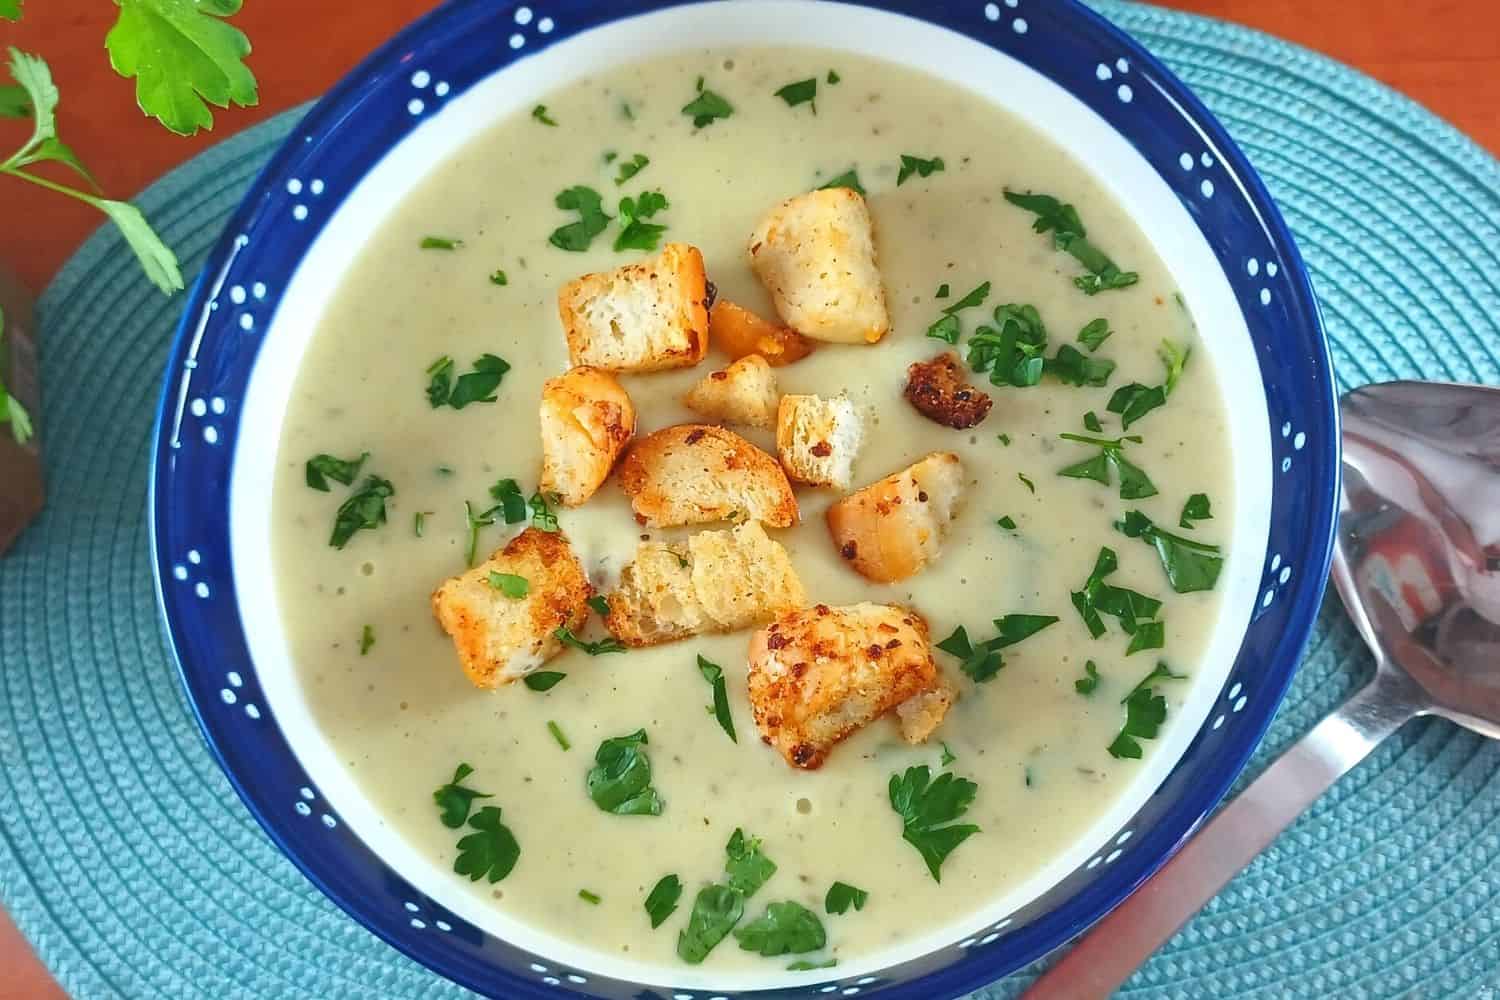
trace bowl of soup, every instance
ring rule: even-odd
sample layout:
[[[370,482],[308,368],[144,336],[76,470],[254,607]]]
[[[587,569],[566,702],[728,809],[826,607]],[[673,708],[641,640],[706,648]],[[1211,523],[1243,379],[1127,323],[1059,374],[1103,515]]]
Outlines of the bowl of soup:
[[[444,976],[490,996],[950,996],[990,982],[1070,939],[1150,875],[1216,804],[1260,738],[1289,682],[1324,588],[1337,491],[1335,394],[1316,304],[1288,230],[1243,156],[1188,90],[1134,42],[1078,3],[473,3],[449,3],[376,52],[306,116],[252,188],[197,281],[168,365],[153,471],[153,542],[161,605],[187,690],[210,746],[253,815],[313,882],[372,932]]]

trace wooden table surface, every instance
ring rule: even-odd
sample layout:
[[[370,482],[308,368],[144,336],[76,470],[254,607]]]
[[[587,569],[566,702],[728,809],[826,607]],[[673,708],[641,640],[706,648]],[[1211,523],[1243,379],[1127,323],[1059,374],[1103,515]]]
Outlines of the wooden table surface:
[[[133,103],[133,86],[112,74],[102,45],[116,8],[103,0],[26,0],[22,23],[0,22],[0,42],[44,55],[62,92],[59,133],[91,168],[105,191],[119,198],[133,194],[173,166],[239,130],[320,93],[396,29],[435,4],[434,0],[362,0],[357,5],[301,0],[252,0],[235,20],[256,47],[249,63],[260,81],[260,105],[250,110],[216,111],[216,130],[183,140],[142,119]],[[1415,98],[1500,156],[1500,30],[1495,27],[1496,0],[1408,0],[1402,3],[1369,3],[1362,0],[1157,0],[1165,5],[1250,25],[1323,52],[1360,69]],[[0,258],[38,292],[101,219],[92,209],[0,176]],[[63,996],[0,911],[0,1000],[31,1000]],[[0,121],[0,148],[7,151],[25,137],[24,125]]]

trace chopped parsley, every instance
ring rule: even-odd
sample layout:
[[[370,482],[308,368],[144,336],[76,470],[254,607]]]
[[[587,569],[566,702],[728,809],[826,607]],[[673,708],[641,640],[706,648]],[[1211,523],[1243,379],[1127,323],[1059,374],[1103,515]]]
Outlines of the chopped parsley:
[[[962,672],[976,682],[983,682],[992,679],[1004,665],[1003,658],[998,649],[991,645],[992,640],[975,645],[970,641],[965,627],[959,625],[949,637],[936,644],[937,648],[960,659]]]
[[[463,781],[475,771],[468,763],[460,763],[455,770],[451,781],[440,786],[433,792],[433,799],[439,810],[441,823],[452,829],[461,828],[468,819],[474,799],[493,797],[463,785]]]
[[[359,645],[359,651],[361,656],[366,656],[371,648],[374,646],[376,641],[372,625],[366,624],[362,627]]]
[[[695,128],[701,129],[711,124],[716,120],[730,117],[734,112],[733,106],[721,96],[709,89],[705,89],[703,77],[699,77],[696,86],[697,93],[693,100],[681,108],[681,113],[691,118]]]
[[[485,878],[492,883],[500,882],[512,871],[519,858],[520,847],[512,832],[502,822],[502,809],[494,806],[486,806],[469,818],[468,825],[475,831],[458,841],[459,854],[454,863],[454,871],[475,881]]]
[[[799,960],[791,963],[786,967],[788,971],[810,971],[828,969],[837,966],[837,958],[831,957],[822,962],[814,962],[807,960]]]
[[[650,919],[652,929],[658,928],[677,908],[683,889],[682,882],[676,874],[669,874],[661,878],[652,889],[644,902],[644,907]]]
[[[1126,649],[1126,655],[1130,656],[1138,652],[1154,650],[1163,648],[1165,644],[1165,624],[1162,620],[1139,623],[1136,631]]]
[[[554,687],[566,677],[566,673],[558,671],[539,671],[525,675],[523,682],[528,689],[538,692],[545,692]]]
[[[1033,494],[1037,491],[1033,481],[1023,473],[1017,473],[1019,481]]]
[[[950,295],[950,287],[948,283],[942,283],[937,290],[935,294],[935,298],[940,299],[947,299]]]
[[[998,518],[997,525],[1001,528],[1010,531],[1015,530],[1017,526],[1015,520],[1008,515]]]
[[[595,765],[587,774],[586,783],[589,796],[600,810],[618,815],[660,815],[663,807],[662,799],[651,785],[651,765],[644,749],[648,742],[645,730],[641,729],[632,734],[603,740],[596,752]]]
[[[1076,692],[1087,697],[1091,695],[1097,688],[1100,678],[1096,663],[1092,660],[1087,660],[1084,668],[1085,676],[1075,680],[1074,685]]]
[[[342,460],[327,454],[319,454],[308,460],[305,467],[305,480],[308,487],[323,492],[331,492],[327,480],[332,480],[346,486],[351,485],[357,476],[362,465],[369,457],[369,452],[364,452],[358,458],[351,460]]]
[[[375,529],[387,522],[386,500],[396,493],[390,482],[378,476],[369,475],[363,483],[338,509],[329,545],[342,550],[357,531]]]
[[[1200,542],[1165,531],[1140,511],[1133,510],[1126,513],[1122,520],[1114,526],[1128,537],[1138,538],[1154,547],[1173,590],[1178,594],[1213,590],[1224,564],[1220,546]]]
[[[495,394],[504,376],[510,369],[509,363],[494,354],[485,353],[473,362],[473,370],[453,378],[456,367],[452,358],[446,355],[439,358],[425,370],[430,379],[426,392],[429,403],[435,409],[447,405],[458,411],[472,403],[481,402],[486,403],[495,402],[497,398]]]
[[[834,70],[830,69],[826,78],[827,83],[831,85],[836,85],[842,81],[838,73]]]
[[[940,869],[947,856],[971,835],[980,831],[977,825],[955,823],[967,810],[976,795],[978,785],[945,771],[933,780],[928,765],[911,766],[901,775],[891,775],[888,791],[891,806],[903,819],[903,838],[918,850],[935,881],[940,882]]]
[[[1077,336],[1077,340],[1081,343],[1092,353],[1098,349],[1112,334],[1107,319],[1103,318],[1096,318],[1088,323],[1082,328]]]
[[[1154,670],[1121,700],[1126,709],[1126,719],[1122,728],[1108,748],[1109,753],[1116,758],[1139,759],[1144,755],[1139,740],[1156,738],[1167,714],[1166,700],[1149,685],[1158,679],[1183,679],[1183,675],[1174,674],[1164,662],[1159,662]]]
[[[950,344],[957,344],[961,331],[960,323],[957,314],[962,311],[982,304],[990,293],[991,284],[988,280],[973,289],[961,299],[943,309],[943,315],[928,328],[926,335],[931,338],[941,340]],[[943,284],[939,290],[938,298],[947,298],[949,285]]]
[[[528,501],[528,505],[531,511],[531,523],[533,527],[543,531],[554,533],[559,531],[559,523],[556,515],[549,507],[546,499],[541,492],[537,490]],[[509,519],[507,514],[507,524]]]
[[[733,932],[741,948],[770,958],[786,954],[803,954],[819,950],[826,945],[826,933],[817,915],[794,900],[770,903],[764,914]]]
[[[700,964],[714,948],[727,936],[744,914],[744,896],[729,886],[713,883],[703,887],[696,895],[687,926],[678,934],[677,955],[688,964]]]
[[[967,362],[975,373],[989,373],[992,384],[1026,387],[1038,384],[1044,371],[1047,333],[1036,308],[1028,304],[1006,304],[995,308],[993,315],[996,327],[985,325],[979,327],[969,341]]]
[[[1032,227],[1036,233],[1052,232],[1054,248],[1072,255],[1090,273],[1073,278],[1075,286],[1090,296],[1102,291],[1128,287],[1137,283],[1138,275],[1134,272],[1121,271],[1108,256],[1087,239],[1087,232],[1075,208],[1054,197],[1043,194],[1022,194],[1005,190],[1004,196],[1010,203],[1037,215]]]
[[[621,229],[613,245],[615,252],[631,249],[651,252],[656,250],[661,236],[667,228],[664,224],[642,221],[653,217],[660,211],[669,207],[668,199],[659,191],[646,191],[636,198],[624,197],[619,204],[619,217]]]
[[[626,653],[626,647],[615,638],[608,638],[591,642],[587,642],[581,639],[565,625],[554,630],[553,634],[563,645],[575,648],[591,656],[596,656],[611,653]]]
[[[726,862],[725,869],[729,886],[748,898],[761,888],[777,870],[777,865],[762,852],[760,839],[745,836],[740,828],[736,828],[726,845]]]
[[[531,113],[532,118],[544,125],[552,127],[556,127],[558,122],[549,116],[547,107],[543,104],[538,104],[533,109]]]
[[[1191,352],[1189,348],[1180,349],[1169,341],[1163,340],[1158,352],[1165,369],[1164,383],[1159,386],[1147,386],[1140,383],[1131,383],[1116,390],[1109,402],[1106,409],[1121,416],[1122,426],[1126,429],[1155,409],[1164,406],[1181,377]]]
[[[1091,572],[1082,589],[1071,594],[1072,602],[1093,638],[1098,639],[1107,631],[1103,621],[1105,615],[1114,617],[1122,630],[1133,638],[1127,654],[1139,651],[1164,636],[1164,625],[1156,620],[1162,608],[1161,601],[1135,591],[1107,583],[1106,579],[1118,569],[1118,556],[1111,548],[1102,547]]]
[[[547,729],[562,750],[566,752],[571,749],[571,744],[556,721],[547,721]]]
[[[926,337],[939,340],[952,345],[957,343],[961,334],[961,328],[959,318],[955,315],[943,315],[926,330]]]
[[[1058,436],[1062,439],[1099,448],[1099,453],[1091,458],[1068,466],[1058,471],[1058,475],[1069,478],[1093,480],[1107,486],[1113,485],[1112,473],[1119,478],[1119,497],[1129,500],[1140,499],[1156,495],[1158,491],[1146,473],[1123,456],[1126,442],[1139,443],[1143,440],[1138,435],[1109,439],[1064,433]]]
[[[494,589],[499,591],[509,599],[520,599],[526,597],[529,592],[529,581],[524,577],[513,574],[502,573],[491,571],[488,577],[489,585]]]
[[[868,193],[861,183],[857,173],[857,168],[852,168],[821,185],[819,189],[826,189],[845,188],[853,190],[863,196]]]
[[[1106,385],[1117,365],[1113,360],[1091,357],[1079,351],[1070,344],[1059,345],[1055,357],[1044,361],[1043,370],[1065,384],[1079,387],[1086,386],[1102,387]]]
[[[426,517],[433,513],[428,511],[418,511],[414,513],[413,522],[414,533],[417,538],[422,538],[424,534],[425,523]]]
[[[1211,506],[1209,498],[1205,493],[1197,493],[1190,496],[1185,503],[1179,521],[1179,526],[1186,529],[1194,528],[1193,522],[1212,519]]]
[[[622,185],[642,171],[650,163],[650,159],[644,154],[636,153],[628,160],[620,162],[615,180],[617,186]]]
[[[508,277],[506,273],[503,269],[498,269],[491,273],[489,279],[491,283],[497,286],[508,286]]]
[[[497,505],[490,512],[501,511],[505,524],[515,524],[523,522],[527,516],[527,506],[516,479],[506,478],[497,481],[489,490],[491,498],[497,501]]]
[[[814,77],[790,83],[775,91],[775,96],[780,97],[789,107],[794,107],[804,103],[810,103],[814,115],[816,115],[816,99],[817,79]]]
[[[585,888],[578,891],[578,897],[585,902],[591,905],[597,905],[602,901],[602,897]]]
[[[586,604],[594,611],[601,616],[607,616],[610,612],[610,607],[607,599],[601,595],[596,594],[590,597],[586,600]]]
[[[599,193],[590,187],[578,185],[560,192],[555,199],[555,206],[562,210],[576,212],[579,217],[577,221],[561,226],[550,235],[549,242],[560,249],[572,252],[581,252],[587,250],[594,239],[606,229],[611,219],[602,209],[602,199]]]
[[[1179,348],[1170,341],[1164,339],[1158,349],[1158,354],[1166,370],[1164,386],[1164,393],[1169,396],[1174,391],[1179,380],[1182,375],[1191,352],[1191,347]]]
[[[994,649],[1002,649],[1020,642],[1059,621],[1058,616],[1012,613],[993,620],[998,632],[997,638],[991,641]]]
[[[461,239],[437,236],[425,236],[420,243],[420,248],[450,251],[461,248],[464,244]]]
[[[852,906],[855,911],[861,911],[868,898],[868,892],[841,881],[835,881],[826,893],[824,903],[826,912],[831,915],[843,915]]]
[[[1011,439],[1009,435],[1005,433],[1001,433],[997,435],[997,440],[999,440],[1002,446],[1009,447],[1011,443]]]
[[[709,709],[731,741],[737,743],[737,738],[728,700],[726,684],[722,668],[698,654],[697,664],[701,674],[711,686],[713,702]]]
[[[901,154],[897,182],[898,187],[913,175],[923,178],[928,178],[933,173],[945,171],[945,164],[941,157],[925,159],[908,154]]]
[[[940,759],[940,766],[946,767],[956,761],[957,757],[944,741],[940,744],[942,752]]]
[[[965,309],[982,305],[989,296],[991,289],[991,282],[985,280],[956,302],[944,308],[943,313],[950,315]],[[948,287],[945,283],[940,290],[939,297],[946,297],[946,291]]]

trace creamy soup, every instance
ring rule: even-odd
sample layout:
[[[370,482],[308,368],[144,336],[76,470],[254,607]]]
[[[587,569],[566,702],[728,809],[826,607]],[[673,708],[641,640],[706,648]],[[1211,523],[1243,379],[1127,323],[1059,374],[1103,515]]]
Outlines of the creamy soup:
[[[614,70],[544,97],[544,111],[501,122],[431,172],[354,260],[301,364],[282,438],[273,503],[275,563],[281,610],[306,698],[345,766],[391,827],[448,870],[466,833],[441,824],[432,793],[464,762],[521,846],[516,867],[499,883],[450,877],[489,905],[585,947],[671,967],[697,890],[724,877],[725,845],[736,827],[760,841],[777,872],[745,905],[745,925],[776,901],[801,902],[824,924],[828,945],[811,954],[765,958],[726,937],[704,967],[782,971],[791,960],[845,962],[968,916],[1072,845],[1143,772],[1143,760],[1112,754],[1132,742],[1151,758],[1150,696],[1164,696],[1167,730],[1188,693],[1221,604],[1213,591],[1174,594],[1158,550],[1114,527],[1127,510],[1141,510],[1161,529],[1208,545],[1228,538],[1234,503],[1225,409],[1207,353],[1193,353],[1166,402],[1125,430],[1107,404],[1122,385],[1164,386],[1161,342],[1190,348],[1196,328],[1162,261],[1088,171],[1008,113],[956,88],[894,65],[814,50],[697,51]],[[848,394],[866,413],[866,442],[854,466],[859,487],[939,450],[960,455],[969,485],[940,557],[918,575],[890,586],[868,583],[838,558],[823,519],[835,491],[798,489],[802,523],[770,534],[785,547],[814,602],[902,602],[926,616],[935,643],[963,625],[974,640],[992,638],[1003,614],[1057,615],[1060,621],[1004,651],[1003,669],[976,683],[948,651],[934,654],[961,697],[928,745],[904,745],[892,720],[879,719],[832,750],[821,770],[796,771],[759,738],[746,697],[747,630],[596,657],[571,648],[546,666],[568,676],[545,693],[517,683],[487,692],[471,686],[429,608],[432,589],[467,566],[466,500],[482,511],[498,478],[515,478],[529,497],[541,467],[537,412],[541,383],[569,366],[555,296],[574,277],[645,257],[612,249],[618,220],[581,253],[549,245],[549,233],[578,217],[553,205],[558,191],[581,184],[600,192],[611,216],[621,196],[660,190],[665,239],[698,245],[720,294],[771,318],[775,314],[746,262],[746,236],[778,201],[827,183],[853,168],[868,193],[893,329],[877,346],[828,345],[776,372],[782,392]],[[924,418],[902,397],[908,365],[949,349],[926,331],[981,282],[992,283],[984,305],[959,310],[961,357],[997,305],[1033,304],[1049,334],[1047,358],[1065,344],[1117,365],[1104,386],[1070,386],[1048,373],[1034,387],[993,386],[982,373],[969,376],[995,403],[978,427],[955,431]],[[919,763],[975,781],[978,793],[961,820],[981,828],[948,855],[935,882],[889,801],[888,780]],[[557,510],[561,527],[600,586],[630,558],[643,533],[678,539],[687,531],[644,532],[612,480],[582,508]],[[645,729],[660,816],[608,815],[589,798],[584,781],[601,740]],[[1139,282],[1089,296],[1074,285],[1084,266],[1033,229],[1034,214],[1005,200],[1003,190],[1046,192],[1076,207],[1092,242]],[[1072,603],[1106,545],[1119,555],[1108,583],[1161,599],[1164,646],[1126,655],[1132,639],[1110,615],[1096,640]],[[695,369],[621,378],[639,410],[639,434],[698,418],[678,403],[689,386],[729,360],[715,350]],[[510,363],[494,402],[433,409],[426,396],[429,364],[448,354],[461,374],[484,353]],[[1155,496],[1121,500],[1118,466],[1107,484],[1058,472],[1101,454],[1100,446],[1060,439],[1063,433],[1125,441],[1122,455],[1154,483]],[[393,484],[385,523],[329,546],[337,508],[371,472]],[[308,488],[303,463],[320,452],[349,458],[370,453],[354,487]],[[737,743],[716,722],[698,655],[724,667]],[[642,904],[654,884],[671,873],[685,886],[677,910],[653,931]],[[734,111],[699,128],[681,109],[698,94],[699,81]],[[868,892],[863,909],[827,914],[824,893],[838,880]],[[498,521],[479,530],[479,560],[519,531]],[[1155,678],[1130,709],[1121,703],[1162,662],[1187,679]],[[791,103],[778,89],[816,78],[816,102]],[[1213,519],[1178,523],[1193,494],[1210,501]],[[1112,332],[1092,353],[1077,335],[1101,317]],[[897,179],[903,153],[943,167]],[[735,428],[774,454],[770,433]],[[618,184],[640,153],[650,163]],[[595,615],[583,637],[605,637]]]

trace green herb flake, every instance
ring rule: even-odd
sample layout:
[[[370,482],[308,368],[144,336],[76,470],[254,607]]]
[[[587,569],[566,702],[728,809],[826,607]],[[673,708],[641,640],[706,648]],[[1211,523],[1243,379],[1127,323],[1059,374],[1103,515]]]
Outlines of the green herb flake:
[[[502,812],[499,807],[485,806],[469,819],[468,824],[475,831],[458,841],[459,854],[454,865],[454,871],[475,881],[486,877],[491,884],[503,880],[514,868],[520,856],[520,847],[512,832],[502,822]]]
[[[676,910],[683,891],[682,882],[676,874],[669,874],[661,878],[652,889],[643,904],[650,920],[652,929],[656,929]]]
[[[1023,779],[1025,786],[1029,788],[1034,786],[1034,777],[1032,769],[1028,764],[1023,767]]]
[[[564,626],[554,630],[553,634],[563,645],[575,648],[591,656],[626,652],[626,647],[613,637],[591,642],[587,642],[579,638],[571,629]]]
[[[373,530],[387,522],[386,500],[396,493],[390,482],[378,476],[369,475],[364,482],[338,509],[329,545],[342,550],[359,530]]]
[[[493,403],[498,398],[495,394],[510,366],[505,360],[493,354],[485,353],[475,360],[471,371],[454,378],[456,366],[452,358],[446,355],[439,358],[426,368],[429,381],[426,393],[430,406],[435,409],[447,405],[459,411],[472,403]]]
[[[1005,615],[994,620],[998,633],[997,639],[991,641],[992,648],[1001,649],[1014,645],[1032,636],[1060,620],[1057,616],[1014,613]]]
[[[932,324],[926,331],[926,336],[953,345],[957,345],[961,332],[960,319],[955,315],[944,315]]]
[[[1164,395],[1169,396],[1175,389],[1184,371],[1191,352],[1191,347],[1179,348],[1170,341],[1164,339],[1158,349],[1158,356],[1162,360],[1165,370],[1165,379],[1163,387]]]
[[[770,879],[777,869],[776,864],[767,857],[761,849],[760,838],[746,837],[741,829],[736,828],[726,845],[726,861],[725,870],[729,886],[747,898],[753,895]]]
[[[604,596],[596,594],[588,598],[586,603],[593,611],[601,616],[606,616],[610,614],[610,607],[608,601]]]
[[[991,292],[991,281],[984,281],[956,302],[944,308],[943,312],[949,316],[965,309],[976,307],[983,304]],[[949,287],[944,284],[943,289]]]
[[[951,750],[945,742],[940,743],[941,749],[940,766],[946,768],[957,760],[957,756]]]
[[[804,954],[822,949],[826,944],[826,934],[821,921],[813,911],[794,901],[783,901],[770,903],[764,914],[733,932],[741,948],[768,957],[790,954]]]
[[[559,523],[556,514],[551,510],[545,497],[541,492],[537,490],[528,501],[528,505],[531,511],[531,523],[533,527],[546,532],[555,533],[559,531]]]
[[[650,163],[650,159],[644,154],[636,153],[629,160],[621,161],[614,181],[617,186],[622,185],[642,171]]]
[[[960,659],[960,670],[978,684],[993,678],[1004,665],[1002,654],[988,643],[973,644],[967,634],[965,627],[959,625],[949,637],[936,644],[937,648]]]
[[[437,788],[433,793],[433,800],[439,810],[440,821],[446,826],[452,829],[461,828],[468,819],[474,799],[493,797],[463,785],[462,782],[475,770],[466,763],[459,763],[451,780]]]
[[[595,764],[587,773],[586,785],[589,796],[600,810],[623,816],[661,815],[664,803],[651,784],[651,766],[644,748],[648,742],[645,730],[641,729],[632,734],[604,740],[596,751]]]
[[[1134,655],[1135,653],[1160,649],[1165,646],[1165,623],[1161,621],[1150,621],[1139,624],[1126,649],[1126,656]]]
[[[1030,387],[1039,383],[1045,368],[1045,350],[1049,336],[1037,310],[1033,305],[1012,303],[999,306],[993,312],[994,326],[985,325],[978,328],[970,339],[967,362],[975,373],[989,373],[991,383],[1000,386]]]
[[[837,959],[831,957],[821,962],[815,962],[807,960],[799,960],[791,963],[786,967],[788,971],[800,972],[805,971],[823,970],[835,967],[837,964]]]
[[[924,179],[935,173],[945,171],[945,164],[941,157],[925,159],[909,154],[901,154],[897,182],[898,187],[913,175]]]
[[[1139,759],[1144,755],[1138,740],[1155,738],[1167,714],[1167,705],[1164,696],[1157,694],[1151,685],[1158,679],[1175,680],[1185,679],[1185,675],[1175,674],[1165,662],[1158,662],[1157,666],[1121,700],[1126,709],[1126,721],[1108,750],[1113,757],[1125,759]]]
[[[376,641],[372,625],[367,624],[362,627],[359,645],[359,651],[361,656],[366,656],[370,650],[374,646]]]
[[[613,164],[618,158],[618,152],[611,150],[604,152],[602,160],[605,165]]]
[[[546,105],[542,104],[538,104],[531,110],[531,117],[535,120],[544,125],[552,127],[556,127],[559,123],[549,115]]]
[[[1074,685],[1076,692],[1086,697],[1092,695],[1098,685],[1100,678],[1096,663],[1092,660],[1087,660],[1084,668],[1085,676],[1075,680]]]
[[[830,69],[826,77],[826,82],[831,85],[836,85],[841,82],[841,78],[835,70]]]
[[[459,249],[463,246],[463,240],[455,238],[436,236],[424,236],[420,242],[420,248],[425,249],[451,251]]]
[[[775,91],[775,96],[779,97],[790,107],[795,107],[804,103],[809,103],[814,114],[816,114],[816,99],[817,78],[806,78],[786,85]]]
[[[547,729],[555,741],[564,752],[571,750],[571,744],[556,721],[547,721]]]
[[[721,727],[733,742],[738,743],[728,699],[726,682],[722,668],[698,654],[697,664],[701,674],[711,686],[713,701],[711,710]]]
[[[1121,271],[1110,258],[1087,239],[1087,232],[1075,208],[1054,197],[1043,194],[1022,194],[1005,190],[1004,196],[1008,202],[1036,215],[1033,228],[1036,233],[1052,232],[1055,249],[1068,253],[1083,265],[1088,274],[1074,278],[1075,286],[1090,296],[1102,291],[1130,287],[1138,282],[1138,274]]]
[[[1133,637],[1144,627],[1157,617],[1162,607],[1161,601],[1127,588],[1118,587],[1107,582],[1107,578],[1118,569],[1118,555],[1111,549],[1102,546],[1084,587],[1071,595],[1072,602],[1093,638],[1098,639],[1107,631],[1102,618],[1107,615],[1116,619],[1122,631]]]
[[[1106,407],[1108,411],[1121,417],[1122,427],[1127,430],[1135,423],[1154,410],[1165,405],[1167,396],[1164,386],[1149,387],[1139,383],[1130,383],[1115,390]]]
[[[413,526],[415,537],[420,538],[424,536],[426,517],[431,515],[434,512],[424,511],[418,511],[414,513],[413,522]]]
[[[1011,439],[1009,435],[1005,433],[1000,433],[996,437],[1004,447],[1009,447],[1011,443]]]
[[[950,287],[948,283],[942,283],[937,290],[935,294],[935,299],[946,299],[950,297]]]
[[[655,216],[659,212],[670,207],[667,198],[659,191],[644,192],[637,198],[624,197],[619,204],[619,216],[621,227],[612,248],[617,252],[631,249],[651,252],[657,249],[661,235],[666,231],[667,225],[643,221]]]
[[[549,236],[549,242],[560,249],[571,252],[586,251],[594,239],[606,229],[612,218],[602,211],[602,197],[598,192],[588,186],[578,185],[560,192],[555,199],[556,207],[565,211],[577,212],[578,220],[559,227]]]
[[[587,889],[580,889],[577,896],[583,901],[591,905],[597,905],[602,901],[602,897]]]
[[[502,269],[496,269],[489,277],[489,281],[496,286],[508,286],[508,277],[506,272]]]
[[[825,895],[825,911],[831,915],[844,915],[851,906],[856,911],[861,911],[868,898],[868,892],[841,881],[835,881]]]
[[[1017,476],[1021,483],[1033,494],[1037,491],[1033,481],[1023,473],[1018,473]]]
[[[719,119],[724,119],[733,115],[734,109],[730,103],[714,91],[704,88],[701,76],[697,83],[697,94],[692,100],[681,108],[681,113],[691,118],[695,128],[702,129]]]
[[[997,520],[997,525],[1001,528],[1008,531],[1012,531],[1016,529],[1017,525],[1014,519],[1010,516],[1006,515]]]
[[[1088,323],[1082,328],[1077,336],[1077,340],[1085,346],[1091,354],[1095,352],[1112,334],[1107,319],[1103,318],[1096,318]]]
[[[305,467],[305,482],[308,487],[323,492],[331,491],[327,481],[332,480],[346,486],[351,485],[357,477],[360,469],[369,456],[369,452],[364,452],[358,458],[350,460],[342,460],[327,454],[319,454],[308,460]]]
[[[1082,421],[1085,429],[1093,433],[1098,433],[1102,432],[1102,425],[1100,419],[1094,411],[1090,410],[1085,413]]]
[[[1122,520],[1115,524],[1116,528],[1128,537],[1140,539],[1154,547],[1174,593],[1209,591],[1215,587],[1223,565],[1223,557],[1219,546],[1200,542],[1165,531],[1154,524],[1151,519],[1138,510],[1127,511]]]
[[[1203,493],[1195,493],[1188,498],[1184,505],[1179,521],[1179,526],[1185,529],[1193,529],[1195,521],[1209,520],[1213,518],[1209,497]]]
[[[494,589],[499,591],[509,599],[523,599],[529,594],[529,581],[524,577],[517,575],[491,571],[488,577],[489,585]]]
[[[497,481],[489,490],[490,497],[497,502],[497,508],[501,513],[505,524],[517,524],[525,521],[528,515],[527,504],[516,480],[508,478]]]
[[[1058,475],[1066,478],[1089,479],[1108,486],[1113,484],[1112,474],[1119,477],[1119,497],[1129,500],[1141,499],[1156,495],[1158,490],[1145,472],[1125,458],[1124,451],[1126,443],[1140,443],[1142,439],[1136,436],[1107,439],[1064,433],[1059,435],[1062,439],[1099,448],[1097,455],[1059,470]]]
[[[1044,360],[1043,372],[1056,378],[1062,383],[1078,387],[1088,386],[1099,387],[1105,386],[1116,368],[1116,362],[1109,359],[1090,357],[1069,344],[1064,344],[1058,347],[1055,357]]]
[[[891,806],[903,820],[903,838],[918,850],[935,881],[941,882],[940,870],[947,856],[971,835],[979,832],[979,826],[954,822],[967,811],[979,787],[973,782],[945,771],[934,780],[926,764],[907,768],[904,774],[891,776],[888,791]]]
[[[530,691],[545,692],[553,688],[566,677],[566,673],[558,671],[539,671],[525,675],[523,682]]]
[[[859,180],[857,168],[850,169],[821,185],[819,189],[828,189],[845,188],[850,189],[865,197],[868,193]]]
[[[701,964],[707,956],[730,932],[743,916],[744,896],[727,885],[710,884],[700,889],[695,898],[687,925],[679,934],[676,953],[685,963]]]

